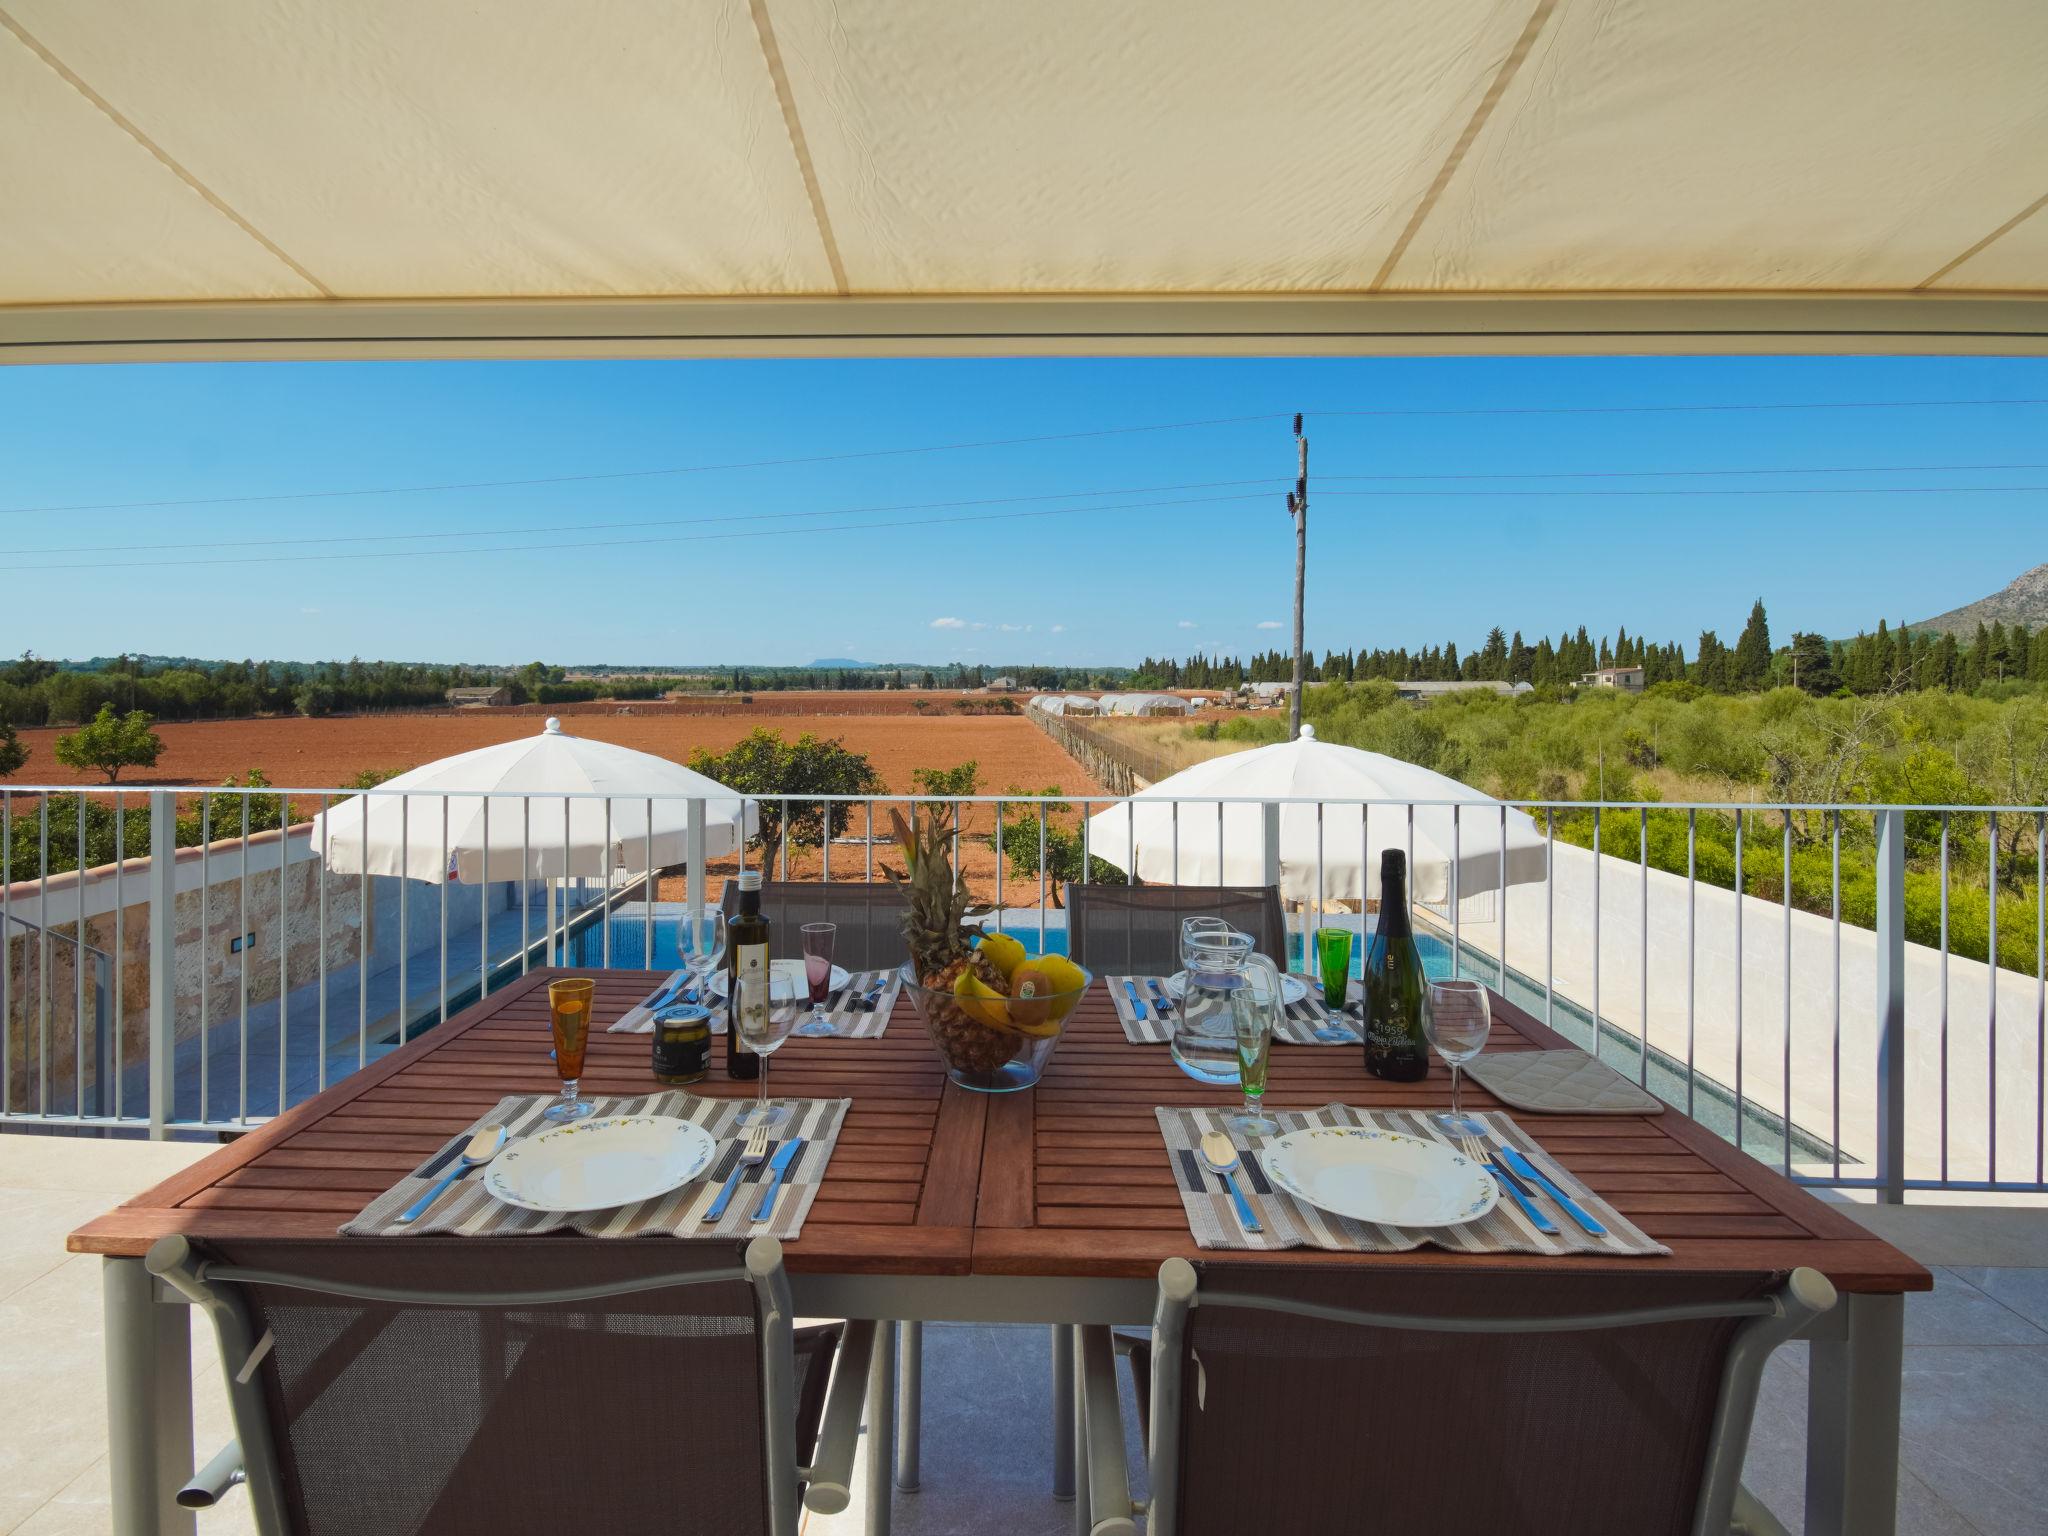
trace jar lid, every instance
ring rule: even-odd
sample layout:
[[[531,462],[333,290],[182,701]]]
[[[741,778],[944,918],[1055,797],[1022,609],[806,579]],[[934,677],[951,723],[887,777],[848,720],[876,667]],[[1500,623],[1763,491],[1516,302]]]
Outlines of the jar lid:
[[[694,1004],[673,1004],[656,1011],[653,1022],[658,1026],[684,1025],[696,1022],[704,1022],[708,1027],[711,1017],[710,1009]]]

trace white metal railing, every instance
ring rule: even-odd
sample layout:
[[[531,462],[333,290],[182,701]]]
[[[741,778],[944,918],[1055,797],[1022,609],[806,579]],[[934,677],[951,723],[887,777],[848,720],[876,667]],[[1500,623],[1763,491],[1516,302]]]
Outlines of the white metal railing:
[[[1164,871],[1180,884],[1183,840],[1213,846],[1222,881],[1230,822],[1258,830],[1256,883],[1280,883],[1282,826],[1313,825],[1313,870],[1298,853],[1285,871],[1301,935],[1324,923],[1370,931],[1363,902],[1328,900],[1334,837],[1355,838],[1361,871],[1377,845],[1416,847],[1418,817],[1449,826],[1449,891],[1415,913],[1433,967],[1483,977],[1520,1006],[1792,1177],[1901,1196],[1913,1188],[2048,1192],[2043,1053],[2048,1043],[2048,807],[1328,800],[1207,797],[1170,800]],[[0,788],[0,1125],[146,1128],[149,1134],[246,1129],[538,964],[667,968],[671,915],[707,900],[706,869],[688,870],[686,902],[665,904],[651,875],[654,797],[362,791],[401,799],[402,838],[449,863],[449,804],[462,801],[521,828],[513,867],[466,884],[333,871],[306,824],[251,831],[285,797],[295,819],[330,809],[352,792],[333,789],[124,790]],[[748,798],[769,827],[815,819],[817,835],[776,841],[776,878],[876,881],[886,808],[947,810],[978,889],[1012,931],[1043,949],[1065,944],[1061,888],[1072,880],[1123,879],[1140,854],[1134,815],[1123,847],[1098,848],[1088,820],[1116,797],[790,795]],[[605,801],[602,872],[572,883],[535,879],[536,855],[560,823],[564,866],[570,801]],[[1542,879],[1504,886],[1483,867],[1509,868],[1510,817],[1525,811],[1542,835]],[[1998,967],[2001,893],[2032,929],[2031,968]],[[1954,903],[1982,901],[1985,962],[1954,953]],[[46,958],[54,942],[93,957],[92,1013],[81,963],[65,997]],[[625,803],[643,812],[644,850],[610,842],[612,810]],[[180,809],[188,823],[229,834],[177,848]],[[1825,864],[1822,888],[1795,902],[1798,871]],[[763,850],[744,842],[723,868],[758,866]],[[1748,875],[1777,876],[1775,897],[1748,894]],[[146,996],[130,997],[129,972],[148,975]],[[2014,879],[2008,842],[2032,868]],[[1920,851],[1909,892],[1908,841]],[[1583,825],[1587,847],[1559,835]]]

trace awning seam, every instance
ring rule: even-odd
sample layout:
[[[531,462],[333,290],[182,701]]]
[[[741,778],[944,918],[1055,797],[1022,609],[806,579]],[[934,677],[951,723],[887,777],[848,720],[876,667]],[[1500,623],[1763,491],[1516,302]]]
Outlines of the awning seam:
[[[1927,289],[1970,260],[2048,205],[2048,193],[2044,193],[2025,208],[1979,240],[1917,285],[1915,291]]]
[[[1495,76],[1433,180],[1411,214],[1409,220],[1368,287],[1368,291],[1379,291],[1391,276],[1443,194],[1537,40],[1557,4],[1557,0],[1539,0],[1515,44],[1497,70]]]
[[[164,149],[61,60],[6,11],[0,9],[0,23],[49,68],[214,209],[262,247],[324,298],[335,299],[337,295]]]
[[[847,296],[850,288],[797,108],[784,62],[767,11],[766,0],[749,0],[749,8],[757,38],[775,91],[782,117],[838,295]]]

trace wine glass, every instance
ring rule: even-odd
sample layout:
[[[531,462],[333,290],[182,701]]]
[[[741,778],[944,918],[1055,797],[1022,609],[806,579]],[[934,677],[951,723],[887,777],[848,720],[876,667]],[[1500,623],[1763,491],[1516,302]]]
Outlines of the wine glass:
[[[694,919],[686,914],[676,920],[677,945],[680,957],[688,973],[687,1001],[700,1002],[709,977],[723,959],[727,945],[727,924],[723,912],[716,908],[706,908]]]
[[[789,1036],[796,1021],[794,1006],[778,1007],[773,996],[772,980],[752,984],[765,986],[769,993],[762,1006],[747,1006],[753,1001],[743,993],[728,1011],[728,1029],[739,1029],[745,1045],[760,1058],[756,1103],[738,1117],[736,1124],[749,1128],[756,1126],[778,1127],[790,1118],[788,1107],[769,1103],[766,1091],[770,1056]]]
[[[816,1037],[837,1035],[837,1031],[823,1006],[831,990],[832,957],[836,933],[836,923],[810,923],[801,926],[802,950],[811,1011],[793,1033],[800,1036]]]
[[[1326,927],[1315,931],[1315,954],[1322,986],[1324,1007],[1333,1012],[1342,1012],[1346,1004],[1354,937],[1349,929]]]
[[[1450,1115],[1438,1119],[1470,1126],[1461,1114],[1459,1094],[1462,1066],[1481,1052],[1490,1031],[1490,998],[1484,984],[1473,980],[1430,982],[1423,1023],[1426,1036],[1450,1069],[1452,1081]]]
[[[1269,990],[1255,970],[1246,972],[1247,982],[1231,994],[1231,1008],[1243,1101],[1243,1110],[1225,1121],[1232,1130],[1254,1138],[1272,1135],[1280,1129],[1278,1122],[1263,1113],[1262,1106],[1272,1041],[1282,1001],[1276,984]]]
[[[548,992],[555,1061],[562,1087],[559,1100],[544,1111],[544,1119],[563,1124],[592,1114],[593,1104],[578,1097],[578,1086],[583,1067],[594,993],[594,982],[586,977],[551,981]]]

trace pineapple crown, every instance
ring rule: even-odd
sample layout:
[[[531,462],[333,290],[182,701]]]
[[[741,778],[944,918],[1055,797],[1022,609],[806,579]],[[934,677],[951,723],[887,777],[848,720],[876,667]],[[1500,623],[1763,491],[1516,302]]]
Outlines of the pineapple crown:
[[[890,812],[894,837],[905,866],[904,874],[884,868],[892,882],[904,888],[906,899],[903,930],[917,975],[928,976],[970,953],[976,930],[966,920],[984,910],[975,908],[966,882],[953,867],[951,851],[956,819],[951,810],[933,806],[919,822],[914,812],[910,823],[893,807]]]

